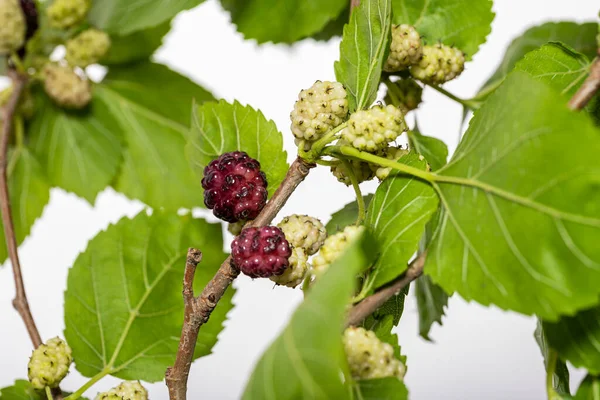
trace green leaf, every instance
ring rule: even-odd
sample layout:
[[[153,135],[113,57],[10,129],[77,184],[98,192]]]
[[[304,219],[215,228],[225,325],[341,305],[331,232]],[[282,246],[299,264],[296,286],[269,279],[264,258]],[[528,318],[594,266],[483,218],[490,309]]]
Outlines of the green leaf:
[[[151,56],[162,44],[164,36],[171,30],[171,22],[170,20],[154,27],[134,32],[125,36],[121,36],[115,35],[111,36],[111,45],[108,54],[101,59],[101,64],[108,65],[128,64],[148,60]]]
[[[448,304],[448,296],[444,290],[433,282],[429,276],[423,276],[415,281],[415,290],[417,303],[417,307],[419,315],[419,334],[426,340],[431,341],[429,335],[432,325],[436,322],[442,326],[442,318],[445,314],[445,309]]]
[[[417,130],[410,131],[409,136],[411,147],[418,153],[424,156],[433,171],[438,170],[447,163],[448,149],[444,142],[436,138],[423,135]]]
[[[171,19],[181,11],[190,9],[195,7],[203,2],[203,0],[171,0],[167,1],[139,0],[132,4],[131,2],[118,0],[104,0],[100,1],[94,1],[88,15],[88,21],[95,27],[114,35],[124,36],[140,30],[154,27],[163,23]]]
[[[408,400],[408,391],[404,383],[395,377],[389,377],[387,378],[365,380],[360,380],[355,383],[355,392],[358,399],[367,400],[379,400],[383,399],[390,400]]]
[[[194,117],[192,123],[192,132],[186,150],[189,161],[200,179],[203,175],[203,169],[211,161],[226,152],[238,150],[244,151],[260,162],[262,171],[267,175],[269,195],[273,194],[284,178],[288,169],[287,154],[283,149],[283,137],[272,120],[267,120],[263,114],[249,106],[244,106],[236,101],[231,105],[223,100],[217,103],[211,102],[194,108]]]
[[[574,400],[600,400],[600,378],[590,375],[588,375],[581,383]]]
[[[393,328],[397,325],[403,312],[405,299],[408,292],[408,287],[407,287],[387,302],[385,303],[395,303],[399,306],[393,313],[387,305],[387,310],[383,310],[386,306],[385,304],[378,310],[366,318],[362,325],[365,329],[373,331],[380,340],[391,345],[394,349],[394,356],[406,364],[407,357],[402,355],[399,343],[398,335],[392,332]]]
[[[600,307],[596,307],[582,311],[573,316],[565,316],[556,322],[543,321],[543,329],[546,335],[549,346],[558,351],[559,355],[563,360],[568,361],[576,367],[586,368],[591,373],[596,375],[600,374]]]
[[[108,107],[99,99],[96,92],[88,108],[79,112],[70,112],[57,107],[45,94],[35,92],[37,102],[35,115],[26,132],[33,152],[41,164],[52,186],[57,186],[82,197],[93,204],[98,193],[107,187],[114,179],[122,159],[123,145],[119,126]]]
[[[119,123],[121,133],[127,144],[119,175],[114,183],[115,188],[129,197],[138,199],[152,207],[173,210],[203,206],[203,198],[200,184],[185,158],[184,148],[189,132],[189,122],[191,118],[191,105],[193,100],[200,102],[212,100],[211,94],[187,78],[176,73],[163,65],[151,63],[140,63],[122,68],[111,68],[102,85],[96,86],[96,94],[110,110]]]
[[[534,78],[549,85],[558,91],[563,95],[570,97],[576,92],[578,88],[588,75],[590,63],[586,57],[563,44],[559,43],[550,43],[526,54],[516,65],[514,69],[517,71],[524,71]]]
[[[391,0],[362,0],[360,6],[353,11],[348,25],[344,27],[343,37],[340,46],[340,60],[334,63],[336,79],[344,85],[348,93],[349,106],[350,112],[368,107],[375,101],[385,58],[389,50],[391,22]]]
[[[560,360],[556,360],[555,369],[553,376],[553,387],[557,394],[561,396],[570,396],[569,377],[569,371],[566,363]],[[552,356],[550,352],[556,352],[548,346],[547,339],[541,322],[538,320],[535,332],[534,333],[534,337],[539,347],[543,357],[546,370],[548,369],[548,364]]]
[[[323,29],[311,36],[313,39],[321,41],[327,41],[335,37],[342,36],[344,27],[350,18],[350,4],[348,1],[348,6],[337,17],[329,22]]]
[[[354,224],[356,222],[358,215],[358,204],[356,200],[352,202],[347,204],[343,208],[332,214],[331,218],[327,224],[326,227],[328,235],[332,235],[344,229],[346,226]],[[363,197],[365,203],[365,207],[368,207],[370,203],[373,196],[372,194],[368,194]]]
[[[511,71],[519,60],[523,58],[525,54],[549,42],[558,41],[563,43],[571,47],[576,51],[585,55],[590,59],[594,58],[595,54],[597,50],[596,37],[598,30],[598,24],[595,22],[580,24],[573,22],[549,22],[529,29],[525,32],[517,37],[509,46],[500,65],[489,80],[484,85],[480,90],[478,97],[485,97],[495,90],[498,86]]]
[[[88,243],[88,247],[77,259],[69,272],[65,300],[65,338],[72,349],[77,370],[88,377],[104,373],[128,380],[158,381],[163,379],[166,368],[174,362],[183,320],[182,281],[188,247],[195,247],[203,251],[203,259],[196,272],[194,287],[198,292],[209,282],[225,257],[220,224],[211,224],[199,219],[154,211],[152,217],[142,212],[132,219],[123,219],[99,234]],[[195,357],[209,354],[228,312],[232,308],[231,298],[234,290],[229,290],[211,315],[210,321],[203,328],[198,340]]]
[[[34,389],[31,385],[29,381],[25,380],[16,380],[13,386],[7,387],[0,389],[0,400],[46,400],[46,395],[42,391],[38,391]]]
[[[572,112],[565,106],[563,98],[551,88],[521,72],[514,72],[475,115],[468,130],[449,164],[438,171],[435,187],[441,199],[443,210],[435,237],[429,249],[425,271],[449,293],[457,291],[466,299],[527,314],[537,314],[544,319],[557,320],[561,314],[570,314],[597,303],[600,290],[600,249],[597,245],[600,235],[600,166],[597,155],[600,151],[600,134],[586,115]]]
[[[268,42],[281,43],[291,43],[319,32],[331,21],[340,15],[348,3],[348,0],[288,0],[284,1],[276,0],[221,0],[222,6],[230,12],[232,21],[237,27],[238,31],[242,33],[246,39],[255,39],[260,43]]]
[[[346,309],[354,287],[356,275],[370,264],[375,252],[367,235],[362,235],[353,242],[339,259],[334,262],[311,289],[305,300],[293,314],[288,325],[260,359],[248,383],[243,396],[244,400],[257,399],[343,399],[348,398],[349,390],[342,380],[342,372],[349,374],[341,338]]]
[[[491,32],[491,24],[494,18],[491,0],[392,0],[395,24],[409,24],[414,26],[428,44],[434,44],[439,42],[456,47],[464,52],[468,61],[477,52],[480,45],[485,43],[487,35]]]
[[[438,206],[438,199],[431,186],[425,182],[400,174],[396,174],[386,179],[379,186],[368,208],[365,224],[371,230],[380,246],[382,251],[372,271],[369,276],[366,284],[369,289],[375,289],[391,281],[405,271],[409,260],[418,248],[420,238],[424,231],[426,224]],[[425,170],[426,163],[413,153],[409,153],[401,158],[398,162]]]

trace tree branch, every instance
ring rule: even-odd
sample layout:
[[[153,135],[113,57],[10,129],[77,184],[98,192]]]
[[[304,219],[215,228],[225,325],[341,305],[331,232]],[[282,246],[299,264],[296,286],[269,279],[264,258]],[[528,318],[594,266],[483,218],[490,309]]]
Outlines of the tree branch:
[[[199,250],[189,249],[184,280],[184,289],[183,293],[185,306],[184,324],[174,367],[168,369],[166,373],[166,382],[169,389],[170,400],[186,400],[188,374],[192,361],[198,334],[201,326],[209,320],[210,315],[229,286],[239,274],[239,270],[231,263],[231,256],[225,260],[213,278],[206,286],[198,297],[194,297],[192,286],[195,268],[199,261],[199,257],[191,257],[195,254],[200,254]],[[303,181],[315,164],[310,164],[298,157],[290,167],[284,180],[256,219],[248,223],[245,227],[258,227],[268,225],[280,211],[299,184]]]
[[[583,109],[600,89],[600,48],[598,51],[598,55],[592,64],[589,75],[580,88],[570,100],[568,106],[573,110],[579,110]]]
[[[355,326],[361,323],[363,320],[374,312],[393,296],[398,294],[402,289],[422,275],[425,263],[426,253],[422,253],[414,260],[410,264],[406,272],[389,285],[363,300],[352,308],[349,314],[346,322],[347,326]]]

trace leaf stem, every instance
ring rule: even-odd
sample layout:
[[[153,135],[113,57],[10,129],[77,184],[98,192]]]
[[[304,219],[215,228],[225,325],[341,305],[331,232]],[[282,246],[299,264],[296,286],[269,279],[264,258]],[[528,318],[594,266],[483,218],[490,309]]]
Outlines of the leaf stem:
[[[440,86],[434,85],[427,85],[429,86],[447,97],[457,102],[467,108],[474,111],[480,108],[482,104],[481,102],[473,99],[468,100],[460,98],[444,89]]]
[[[547,358],[546,379],[546,386],[547,396],[548,400],[556,400],[557,397],[554,388],[554,376],[558,359],[558,354],[555,350],[549,349]]]
[[[353,170],[348,160],[342,160],[343,166],[347,175],[350,180],[356,196],[358,207],[358,213],[357,220],[355,225],[360,226],[363,222],[366,215],[364,199],[360,188],[359,183]]]
[[[92,386],[100,380],[111,373],[111,369],[105,368],[89,380],[75,392],[65,398],[64,400],[75,400],[79,398]]]

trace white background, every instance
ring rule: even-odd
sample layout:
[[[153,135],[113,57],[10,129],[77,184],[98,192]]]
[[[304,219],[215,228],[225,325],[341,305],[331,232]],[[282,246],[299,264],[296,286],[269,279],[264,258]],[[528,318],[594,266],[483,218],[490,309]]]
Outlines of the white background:
[[[416,306],[411,294],[399,327],[400,342],[408,359],[408,374],[406,380],[413,400],[445,399],[450,400],[510,399],[515,400],[545,399],[543,360],[533,339],[534,319],[511,313],[467,303],[456,297],[451,300],[443,328],[435,325],[431,335],[436,343],[427,343],[419,337]],[[241,37],[229,23],[229,17],[215,0],[208,0],[198,8],[177,17],[174,27],[157,56],[158,60],[189,76],[214,92],[216,96],[253,105],[275,121],[285,136],[289,159],[293,158],[295,150],[289,129],[289,113],[299,90],[308,87],[317,79],[334,79],[332,63],[338,58],[338,40],[318,43],[308,40],[293,46],[258,45]],[[30,236],[21,248],[22,262],[32,310],[44,338],[63,334],[62,304],[68,268],[97,232],[123,216],[134,216],[143,206],[129,200],[109,189],[100,194],[94,207],[74,196],[55,189],[41,219],[37,221]],[[232,312],[213,354],[194,362],[190,378],[190,399],[234,399],[239,397],[256,360],[285,324],[288,317],[301,299],[300,291],[274,287],[269,281],[255,281],[242,277],[234,284],[238,291],[234,300],[236,307]],[[447,89],[463,97],[472,96],[495,69],[510,41],[530,26],[552,20],[590,21],[598,14],[598,0],[496,0],[494,8],[496,14],[492,34],[459,79],[447,85]],[[30,343],[20,319],[10,306],[14,293],[11,270],[5,265],[0,272],[0,386],[10,385],[14,379],[25,378],[27,358],[31,352]],[[326,219],[330,214],[352,199],[354,193],[340,184],[324,169],[313,172],[284,209],[283,213],[306,213]],[[421,128],[424,133],[444,139],[453,151],[456,143],[462,109],[455,103],[430,90],[425,90],[424,103],[418,113]],[[63,388],[76,389],[86,380],[74,370],[63,383]],[[160,382],[149,386],[152,399],[167,399],[166,387]],[[117,381],[109,377],[87,392],[92,399],[97,392],[113,386]],[[573,373],[574,386],[583,377],[583,371]],[[364,188],[373,191],[373,185]]]

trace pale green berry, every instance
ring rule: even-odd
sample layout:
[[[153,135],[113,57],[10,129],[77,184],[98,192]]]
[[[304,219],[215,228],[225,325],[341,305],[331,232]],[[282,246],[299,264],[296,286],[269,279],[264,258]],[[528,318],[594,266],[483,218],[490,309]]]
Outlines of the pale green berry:
[[[340,162],[335,165],[331,166],[331,170],[332,174],[336,177],[339,182],[343,183],[347,186],[353,185],[351,179],[347,172],[347,168],[349,167],[356,178],[358,183],[368,181],[374,178],[374,175],[368,163],[362,161],[356,160],[347,160],[347,165]]]
[[[26,27],[25,17],[20,5],[19,0],[0,0],[0,54],[9,54],[17,50],[22,47],[25,41]]]
[[[302,283],[309,268],[308,260],[308,256],[302,247],[293,247],[291,256],[289,258],[289,267],[285,270],[283,274],[270,277],[271,280],[279,285],[285,286],[293,288]]]
[[[85,68],[89,65],[99,62],[103,56],[107,53],[110,47],[110,37],[104,32],[93,28],[84,31],[72,39],[68,40],[66,44],[66,61],[72,66]]]
[[[393,104],[401,108],[404,114],[405,114],[409,111],[416,109],[422,100],[422,94],[423,88],[413,79],[401,79],[392,83],[394,91],[388,90],[385,99],[384,99],[387,104]]]
[[[94,400],[148,400],[148,394],[145,388],[138,382],[125,381],[106,392],[98,394]]]
[[[51,98],[60,106],[65,108],[78,109],[84,108],[91,100],[92,95],[91,90],[91,86],[88,80],[81,77],[72,69],[68,67],[55,64],[48,64],[44,69],[43,73],[44,77],[44,87],[47,94]]]
[[[361,327],[348,327],[343,334],[343,342],[346,355],[351,374],[354,379],[372,379],[390,377],[395,377],[399,379],[403,379],[406,371],[405,365],[399,360],[395,358],[393,347],[388,343],[383,342],[378,338],[374,332],[366,330]]]
[[[41,390],[47,387],[53,388],[58,387],[60,383],[68,373],[70,365],[72,361],[72,353],[70,347],[60,338],[56,337],[47,341],[34,350],[28,364],[28,378],[32,385],[36,389]]]
[[[47,15],[51,26],[55,28],[62,29],[73,27],[83,21],[90,7],[90,0],[54,0],[47,10]]]
[[[318,254],[312,259],[312,265],[314,273],[318,276],[323,274],[327,269],[330,264],[334,262],[337,258],[343,254],[347,247],[360,233],[364,231],[364,226],[349,225],[342,231],[336,233],[328,237],[320,249]]]
[[[403,70],[418,63],[422,56],[422,45],[420,36],[414,27],[406,24],[392,26],[392,37],[389,56],[384,66],[384,70],[388,72],[394,72]]]
[[[325,133],[339,125],[344,121],[348,114],[348,103],[346,91],[341,83],[326,81],[317,81],[314,85],[307,89],[301,91],[295,104],[290,116],[292,122],[291,127],[292,132],[297,139],[311,141],[319,140]]]
[[[379,152],[377,155],[393,161],[397,161],[403,156],[409,153],[409,151],[400,147],[395,147],[391,146]],[[374,164],[370,164],[370,166],[375,175],[380,181],[386,179],[393,169],[389,167],[384,167]]]
[[[378,105],[366,110],[361,110],[354,113],[350,116],[347,128],[342,131],[341,137],[353,147],[359,150],[375,152],[384,148],[404,132],[407,128],[402,111],[398,108],[392,105],[383,106]]]
[[[294,214],[286,217],[277,225],[283,232],[291,246],[299,248],[303,248],[308,255],[312,255],[316,253],[323,244],[327,236],[326,228],[319,219],[305,215]]]
[[[428,84],[439,85],[451,80],[461,74],[464,69],[465,59],[464,53],[455,48],[440,44],[423,47],[423,56],[421,60],[418,64],[411,67],[410,71],[412,76],[416,79]]]

